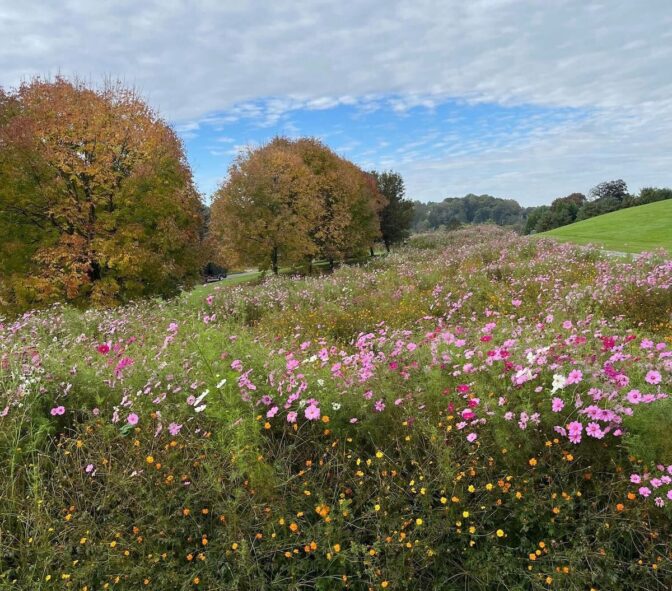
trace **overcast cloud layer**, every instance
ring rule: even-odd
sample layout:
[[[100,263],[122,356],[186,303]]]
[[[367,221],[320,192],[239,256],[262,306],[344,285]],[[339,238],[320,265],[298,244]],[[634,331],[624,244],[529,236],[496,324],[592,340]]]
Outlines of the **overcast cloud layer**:
[[[410,196],[430,201],[470,191],[514,196],[527,203],[540,202],[612,177],[623,177],[633,189],[643,185],[672,184],[672,4],[671,0],[548,1],[528,0],[432,1],[358,0],[354,2],[307,0],[181,2],[173,1],[91,1],[41,2],[0,0],[0,85],[12,86],[34,75],[75,74],[95,82],[108,75],[136,86],[160,112],[193,138],[203,127],[236,119],[253,100],[260,125],[274,123],[288,113],[347,105],[366,111],[383,102],[399,115],[418,105],[429,109],[449,101],[492,103],[501,106],[524,105],[553,109],[572,108],[588,116],[565,120],[552,127],[542,126],[514,145],[486,144],[478,154],[431,155],[424,151],[414,160],[369,154],[366,163],[392,165],[406,175]]]

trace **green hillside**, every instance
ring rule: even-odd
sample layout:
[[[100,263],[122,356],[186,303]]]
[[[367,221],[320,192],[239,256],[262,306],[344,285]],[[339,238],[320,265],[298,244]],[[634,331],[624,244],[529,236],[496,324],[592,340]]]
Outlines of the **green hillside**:
[[[658,202],[621,210],[595,217],[539,234],[539,236],[549,237],[562,241],[573,242],[579,244],[599,244],[610,250],[624,252],[640,252],[654,250],[662,247],[672,253],[672,200]]]

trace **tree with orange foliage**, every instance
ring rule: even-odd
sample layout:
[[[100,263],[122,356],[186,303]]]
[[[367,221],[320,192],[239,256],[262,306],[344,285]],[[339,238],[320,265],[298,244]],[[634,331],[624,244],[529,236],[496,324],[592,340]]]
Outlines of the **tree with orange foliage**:
[[[38,79],[20,86],[16,91],[0,93],[0,307],[21,310],[59,300],[82,304],[108,305],[151,294],[171,295],[182,285],[195,281],[200,271],[199,230],[201,222],[201,205],[181,143],[173,131],[133,91],[114,84],[97,90],[59,77],[52,81]]]
[[[209,240],[220,264],[253,263],[263,269],[271,268],[277,273],[279,259],[288,264],[310,261],[317,255],[331,262],[364,253],[380,235],[378,212],[386,203],[378,191],[374,177],[365,173],[352,163],[340,157],[316,139],[308,138],[294,140],[275,138],[270,143],[239,158],[230,171],[229,178],[216,193],[212,207]]]
[[[212,205],[208,240],[216,261],[226,266],[252,264],[263,270],[270,268],[277,275],[280,263],[294,264],[314,255],[318,251],[309,234],[319,220],[321,211],[319,202],[315,202],[316,185],[314,176],[298,155],[276,144],[270,144],[240,156],[230,168],[228,180],[215,193]]]
[[[329,261],[333,265],[334,260],[341,260],[364,252],[379,235],[376,213],[378,206],[379,195],[373,182],[354,164],[340,157],[318,140],[313,138],[304,138],[293,141],[279,138],[274,142],[299,154],[316,178],[317,190],[313,200],[320,205],[321,213],[319,221],[311,233],[320,257]]]

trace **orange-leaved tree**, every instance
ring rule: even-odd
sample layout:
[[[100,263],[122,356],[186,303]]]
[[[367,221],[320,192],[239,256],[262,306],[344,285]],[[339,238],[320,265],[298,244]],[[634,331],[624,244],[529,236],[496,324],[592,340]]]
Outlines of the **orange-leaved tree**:
[[[98,89],[58,77],[52,81],[36,79],[10,92],[0,92],[0,307],[19,310],[60,300],[81,304],[108,305],[151,294],[170,295],[199,276],[201,263],[199,232],[201,224],[201,205],[182,146],[174,132],[132,91],[114,83]]]
[[[277,275],[280,264],[294,264],[314,255],[317,251],[310,234],[320,217],[321,210],[320,203],[315,200],[316,190],[315,178],[299,156],[281,146],[272,143],[239,156],[230,168],[228,178],[215,193],[211,209],[208,241],[217,262],[225,266],[250,264],[262,269],[272,269]]]
[[[293,140],[279,137],[264,146],[240,156],[231,168],[228,179],[215,194],[211,214],[209,242],[220,264],[254,264],[263,269],[271,268],[277,273],[280,260],[285,264],[310,262],[316,256],[332,262],[364,253],[381,234],[377,213],[387,203],[377,189],[375,179],[352,163],[339,156],[318,140],[311,138]]]
[[[379,193],[374,179],[351,162],[339,156],[319,140],[312,138],[304,138],[293,141],[280,138],[275,141],[298,153],[316,177],[317,191],[315,199],[321,206],[321,216],[312,233],[313,239],[318,249],[319,256],[332,263],[336,260],[343,260],[350,256],[362,255],[380,235],[380,228],[377,214],[385,204],[384,197]]]

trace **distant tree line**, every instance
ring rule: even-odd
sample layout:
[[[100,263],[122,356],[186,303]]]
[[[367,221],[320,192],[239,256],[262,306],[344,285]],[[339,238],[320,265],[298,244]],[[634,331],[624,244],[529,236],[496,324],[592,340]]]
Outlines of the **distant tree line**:
[[[672,198],[672,189],[648,187],[641,190],[638,195],[629,194],[625,181],[619,179],[600,183],[590,191],[588,197],[581,193],[575,193],[555,199],[551,204],[534,207],[523,207],[515,199],[502,199],[487,195],[479,195],[469,194],[461,198],[447,198],[440,202],[423,203],[418,201],[413,201],[413,214],[411,227],[414,233],[440,229],[453,230],[463,225],[489,223],[508,227],[525,234],[543,232],[579,221],[621,209],[668,199]]]
[[[503,226],[509,226],[522,230],[526,221],[529,208],[524,208],[516,200],[498,198],[488,195],[481,195],[469,194],[461,198],[449,197],[440,202],[424,203],[415,201],[414,206],[412,226],[414,232],[420,232],[439,229],[453,229],[466,224],[476,224],[491,223]]]

